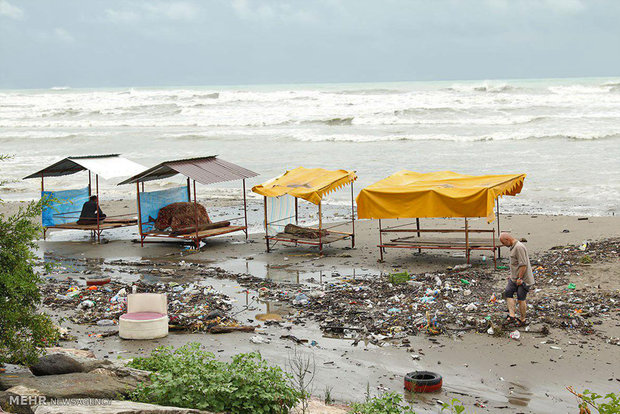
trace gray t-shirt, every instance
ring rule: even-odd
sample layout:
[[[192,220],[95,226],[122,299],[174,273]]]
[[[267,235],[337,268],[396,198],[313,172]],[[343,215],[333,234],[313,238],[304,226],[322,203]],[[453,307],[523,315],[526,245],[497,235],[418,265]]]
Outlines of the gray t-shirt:
[[[529,286],[535,283],[529,258],[526,247],[520,242],[518,241],[510,247],[510,262],[511,280],[516,281],[518,277],[518,271],[519,267],[523,266],[527,266],[526,271],[523,276],[523,282]]]

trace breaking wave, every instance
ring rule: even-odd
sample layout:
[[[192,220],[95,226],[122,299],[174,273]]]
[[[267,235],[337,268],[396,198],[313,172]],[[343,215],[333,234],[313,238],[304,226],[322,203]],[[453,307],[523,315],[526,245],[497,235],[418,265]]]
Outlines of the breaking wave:
[[[556,140],[591,141],[611,139],[616,139],[620,138],[620,132],[600,135],[592,134],[568,134],[564,135],[554,134],[514,134],[502,133],[474,136],[443,134],[418,134],[414,135],[398,134],[379,136],[364,136],[343,134],[337,135],[314,135],[300,134],[296,136],[289,136],[282,139],[305,142],[345,142],[358,143],[400,141],[441,141],[464,142],[505,141],[510,141],[517,140],[521,141],[532,140]]]
[[[346,90],[335,92],[322,92],[325,94],[350,95],[386,95],[401,94],[406,91],[395,89],[360,89],[356,90]]]
[[[354,117],[348,117],[344,118],[336,118],[316,120],[302,121],[303,124],[322,124],[330,126],[332,126],[352,125],[352,124]]]
[[[510,85],[506,83],[499,83],[497,84],[486,82],[482,83],[476,84],[454,84],[446,90],[457,92],[480,92],[499,93],[513,91],[521,88]]]

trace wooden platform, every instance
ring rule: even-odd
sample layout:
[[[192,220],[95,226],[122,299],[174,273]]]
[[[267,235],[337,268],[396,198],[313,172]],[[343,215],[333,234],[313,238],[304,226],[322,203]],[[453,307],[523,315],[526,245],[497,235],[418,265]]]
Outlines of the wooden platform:
[[[481,238],[469,238],[468,242],[464,239],[434,238],[405,237],[389,240],[391,241],[383,245],[394,244],[405,244],[410,245],[415,248],[419,246],[449,246],[457,248],[465,249],[468,243],[470,249],[491,249],[495,247],[492,240]]]
[[[168,232],[158,231],[154,231],[146,232],[141,235],[144,237],[166,237],[183,239],[188,240],[202,239],[219,235],[240,231],[246,230],[248,228],[245,226],[229,226],[217,228],[198,231],[198,235],[196,235],[196,232],[192,232],[184,234],[177,234],[173,235]]]
[[[286,233],[279,233],[274,236],[268,236],[269,239],[275,241],[294,242],[304,244],[328,244],[336,241],[343,240],[351,236],[350,234],[344,233],[336,233],[328,231],[327,235],[323,236],[319,239],[320,238],[309,238],[298,235]]]
[[[115,228],[134,226],[137,225],[137,220],[120,220],[116,221],[104,221],[98,224],[77,224],[77,222],[66,223],[48,227],[45,228],[49,229],[70,229],[77,230],[100,231]]]

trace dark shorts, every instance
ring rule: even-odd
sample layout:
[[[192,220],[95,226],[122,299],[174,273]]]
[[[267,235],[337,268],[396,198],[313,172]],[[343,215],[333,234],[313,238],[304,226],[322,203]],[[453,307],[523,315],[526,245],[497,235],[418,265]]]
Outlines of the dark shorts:
[[[504,296],[507,298],[514,298],[514,294],[517,293],[517,299],[520,301],[526,300],[527,293],[529,292],[529,287],[524,283],[517,285],[513,280],[509,280],[505,289]]]

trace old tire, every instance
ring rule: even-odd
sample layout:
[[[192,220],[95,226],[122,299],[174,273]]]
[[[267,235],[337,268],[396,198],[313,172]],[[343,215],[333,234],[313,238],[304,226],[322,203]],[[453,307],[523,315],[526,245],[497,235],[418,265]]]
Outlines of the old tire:
[[[411,372],[405,375],[404,384],[406,390],[416,392],[422,393],[435,392],[440,390],[442,386],[442,376],[436,373],[428,371],[414,371],[416,372]]]

